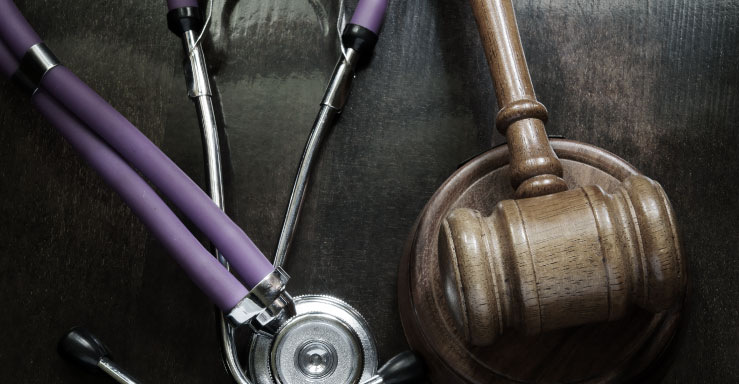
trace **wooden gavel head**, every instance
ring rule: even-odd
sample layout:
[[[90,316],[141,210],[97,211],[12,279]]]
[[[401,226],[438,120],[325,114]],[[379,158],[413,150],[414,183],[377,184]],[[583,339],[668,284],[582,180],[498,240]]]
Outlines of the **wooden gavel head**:
[[[478,346],[490,345],[506,330],[516,330],[530,335],[561,328],[589,323],[618,320],[638,307],[654,313],[667,309],[682,297],[685,284],[684,262],[682,258],[672,209],[662,188],[655,182],[641,175],[628,177],[614,193],[608,194],[595,185],[544,196],[499,202],[489,217],[483,217],[478,211],[464,208],[456,209],[443,221],[439,236],[439,262],[445,294],[456,323],[468,343]]]

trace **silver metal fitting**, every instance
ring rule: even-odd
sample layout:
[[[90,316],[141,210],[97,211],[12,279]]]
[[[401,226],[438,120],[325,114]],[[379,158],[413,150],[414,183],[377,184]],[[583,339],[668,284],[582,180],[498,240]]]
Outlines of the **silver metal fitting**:
[[[285,291],[256,317],[255,321],[250,322],[250,325],[255,332],[266,333],[270,335],[274,335],[288,319],[295,315],[295,308],[292,296],[287,292]]]
[[[48,71],[60,64],[59,60],[43,42],[35,45],[28,49],[21,60],[18,68],[12,76],[12,79],[31,94],[35,93],[40,86],[41,82]]]
[[[202,96],[211,96],[212,94],[202,44],[195,45],[198,35],[195,31],[191,30],[184,33],[182,38],[183,44],[186,54],[183,64],[187,88],[189,97],[193,99]]]
[[[249,324],[258,332],[272,333],[280,326],[282,322],[294,314],[294,307],[292,298],[286,291],[286,285],[290,277],[282,268],[278,267],[251,290],[248,295],[237,304],[227,315],[229,322],[236,327]]]
[[[354,70],[359,58],[358,52],[353,49],[347,48],[345,54],[340,57],[324,95],[321,105],[327,106],[335,109],[341,111],[345,105],[350,93],[351,86],[351,82],[354,76]]]

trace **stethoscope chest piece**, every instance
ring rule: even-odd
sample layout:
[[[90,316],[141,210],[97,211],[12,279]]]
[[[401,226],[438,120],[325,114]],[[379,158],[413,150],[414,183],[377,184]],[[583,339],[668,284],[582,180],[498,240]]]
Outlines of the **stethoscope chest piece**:
[[[294,299],[296,314],[284,323],[274,337],[258,335],[252,341],[249,365],[253,380],[259,384],[316,384],[340,384],[364,382],[376,373],[378,363],[376,347],[367,323],[357,311],[347,304],[332,296],[301,296]]]

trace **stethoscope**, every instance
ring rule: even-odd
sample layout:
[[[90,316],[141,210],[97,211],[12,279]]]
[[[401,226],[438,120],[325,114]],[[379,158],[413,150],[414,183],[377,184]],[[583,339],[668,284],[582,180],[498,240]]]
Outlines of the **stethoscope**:
[[[204,27],[196,0],[168,0],[170,29],[182,39],[186,54],[185,69],[189,96],[197,106],[204,142],[209,197],[160,150],[126,119],[58,61],[10,0],[0,0],[0,72],[14,79],[31,97],[33,103],[80,155],[121,197],[174,258],[190,278],[220,309],[220,336],[225,362],[236,383],[397,383],[418,381],[422,375],[420,360],[412,353],[399,354],[379,370],[375,344],[368,324],[356,310],[336,298],[317,295],[293,297],[285,290],[289,277],[282,267],[298,217],[312,163],[321,141],[344,106],[356,64],[372,53],[384,15],[387,0],[360,0],[350,23],[344,28],[342,53],[326,92],[303,156],[288,207],[274,266],[249,238],[223,211],[223,192],[218,132],[205,59],[200,41]],[[75,328],[61,340],[60,350],[88,367],[98,367],[123,384],[138,382],[112,362],[103,344],[89,332]],[[137,169],[213,243],[217,259],[206,249],[139,174]],[[241,366],[234,340],[234,330],[247,325],[252,337],[247,367]],[[230,268],[241,277],[243,284],[230,273]]]

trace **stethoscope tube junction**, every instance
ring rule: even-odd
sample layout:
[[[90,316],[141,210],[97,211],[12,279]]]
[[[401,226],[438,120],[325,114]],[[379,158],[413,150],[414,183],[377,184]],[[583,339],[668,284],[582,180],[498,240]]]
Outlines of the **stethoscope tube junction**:
[[[421,363],[414,354],[399,355],[378,371],[376,346],[368,324],[356,310],[337,298],[317,295],[293,297],[285,290],[290,277],[283,268],[296,227],[310,174],[322,142],[346,104],[355,69],[370,58],[375,47],[387,4],[387,0],[360,0],[351,21],[341,33],[342,51],[326,91],[303,154],[291,194],[273,265],[249,238],[224,212],[223,180],[218,127],[204,52],[200,42],[208,21],[203,23],[197,0],[168,0],[168,27],[181,38],[185,54],[184,65],[188,95],[195,104],[202,133],[208,196],[155,145],[125,118],[64,66],[45,45],[10,0],[0,0],[0,72],[14,79],[31,97],[33,103],[85,160],[121,197],[174,258],[198,287],[215,303],[219,310],[220,339],[227,368],[238,383],[272,384],[277,383],[391,383],[414,382],[422,375]],[[60,353],[89,367],[98,367],[120,383],[138,383],[112,362],[104,345],[86,330],[73,330],[60,343]],[[143,177],[147,178],[166,197],[210,240],[216,257],[201,244]],[[252,336],[247,373],[241,366],[234,338],[235,328],[249,325]],[[229,272],[232,267],[244,284]]]

